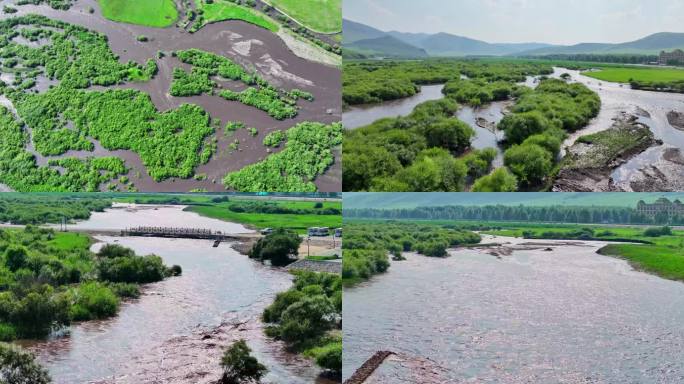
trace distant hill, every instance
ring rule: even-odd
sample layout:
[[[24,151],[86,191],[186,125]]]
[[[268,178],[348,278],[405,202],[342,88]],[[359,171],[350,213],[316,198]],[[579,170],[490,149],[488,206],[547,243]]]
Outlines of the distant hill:
[[[417,47],[425,49],[432,56],[464,56],[485,55],[500,56],[528,50],[550,47],[552,45],[540,43],[506,43],[494,44],[466,37],[454,35],[446,33],[440,33],[431,35],[427,34],[415,34],[392,31],[387,33]]]
[[[358,208],[378,208],[382,209],[399,208],[413,208],[423,206],[468,205],[513,205],[542,206],[556,205],[575,206],[635,206],[638,201],[642,199],[647,202],[652,202],[663,195],[671,200],[678,199],[684,200],[684,193],[622,193],[618,192],[590,193],[550,193],[546,192],[534,193],[516,192],[512,193],[343,193],[343,209]]]
[[[604,43],[583,43],[570,46],[559,46],[534,49],[515,54],[525,56],[530,56],[558,54],[639,54],[648,55],[657,54],[663,50],[670,51],[679,48],[684,48],[684,33],[660,32],[634,41],[616,44]]]
[[[423,58],[428,56],[426,51],[406,43],[389,35],[376,38],[360,40],[344,46],[346,49],[366,55],[379,56],[397,58]]]
[[[430,34],[424,33],[410,33],[394,31],[385,32],[367,25],[344,19],[343,24],[343,46],[351,51],[362,51],[366,54],[395,57],[424,57],[418,54],[421,49],[426,55],[437,57],[490,56],[538,56],[564,54],[625,54],[654,55],[663,50],[670,51],[678,48],[684,50],[684,33],[678,33],[666,32],[656,33],[634,41],[616,44],[606,43],[584,43],[568,46],[563,46],[540,43],[491,43],[462,36],[445,33]],[[384,43],[389,44],[389,48],[383,49],[379,46]],[[399,44],[397,40],[405,44]]]
[[[461,36],[444,33],[431,34],[423,33],[408,33],[395,31],[385,32],[364,24],[344,19],[343,24],[343,46],[350,52],[362,52],[366,54],[373,52],[380,56],[401,57],[422,57],[426,56],[447,57],[472,56],[500,56],[552,46],[548,44],[532,43],[494,44]],[[385,43],[391,45],[384,49],[379,45]],[[397,41],[404,43],[400,45]]]
[[[343,43],[345,46],[354,42],[367,39],[374,39],[388,35],[384,32],[379,30],[361,23],[354,22],[343,18]]]

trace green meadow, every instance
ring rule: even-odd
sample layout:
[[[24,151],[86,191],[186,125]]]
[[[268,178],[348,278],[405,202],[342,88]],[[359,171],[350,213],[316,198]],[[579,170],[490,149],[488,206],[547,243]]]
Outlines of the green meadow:
[[[306,233],[309,227],[324,227],[337,228],[342,226],[342,215],[295,214],[275,214],[252,212],[234,212],[229,209],[230,203],[224,203],[210,206],[191,205],[185,210],[197,213],[203,216],[229,221],[237,222],[251,226],[258,229],[269,228],[277,228],[281,227],[294,230],[301,234]],[[313,207],[313,202],[309,204]]]
[[[279,28],[277,24],[269,18],[265,16],[261,13],[251,8],[244,6],[235,4],[226,0],[216,0],[212,3],[206,3],[201,0],[195,0],[197,8],[203,10],[204,24],[226,20],[241,20],[256,25],[274,32],[277,32]]]
[[[628,67],[606,67],[596,71],[586,71],[582,74],[600,80],[621,83],[627,83],[631,81],[650,82],[661,82],[684,81],[684,69],[664,68],[650,68]]]
[[[341,6],[342,0],[311,0],[307,1],[297,0],[269,0],[268,2],[275,7],[284,12],[298,22],[310,29],[318,32],[327,33],[336,33],[341,31],[342,27]]]
[[[178,13],[173,0],[97,0],[101,7],[103,16],[108,19],[119,22],[155,27],[166,27],[171,25],[178,19]]]

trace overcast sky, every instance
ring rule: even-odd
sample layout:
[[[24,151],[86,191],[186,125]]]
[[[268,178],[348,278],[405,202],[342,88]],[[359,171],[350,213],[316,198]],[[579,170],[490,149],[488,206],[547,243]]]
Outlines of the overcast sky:
[[[540,42],[558,44],[575,44],[581,42],[606,42],[611,43],[632,41],[657,32],[684,32],[684,0],[469,0],[343,0],[344,18],[363,23],[385,31],[394,30],[405,32],[424,32],[428,33],[445,32],[491,42]]]

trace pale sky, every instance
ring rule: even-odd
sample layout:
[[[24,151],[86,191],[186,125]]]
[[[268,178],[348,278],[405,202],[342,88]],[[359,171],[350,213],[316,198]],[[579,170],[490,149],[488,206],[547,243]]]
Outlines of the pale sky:
[[[385,31],[394,30],[405,32],[422,32],[431,33],[444,32],[494,43],[538,42],[569,45],[584,42],[620,43],[635,40],[657,32],[684,32],[684,0],[468,0],[343,0],[343,13],[345,18],[366,24]]]

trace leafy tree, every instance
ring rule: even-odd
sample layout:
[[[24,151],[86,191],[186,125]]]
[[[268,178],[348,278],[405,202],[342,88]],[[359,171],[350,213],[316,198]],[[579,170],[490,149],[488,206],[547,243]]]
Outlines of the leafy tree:
[[[507,168],[503,167],[495,170],[490,174],[482,177],[476,180],[472,188],[472,192],[513,192],[517,190],[517,179]]]
[[[550,153],[538,145],[532,144],[525,144],[523,145],[515,145],[507,150],[504,155],[504,163],[521,182],[529,184],[535,184],[540,182],[548,175],[552,168],[553,164]]]
[[[0,383],[7,384],[46,384],[52,382],[46,370],[37,363],[33,355],[20,349],[19,347],[4,343],[0,343]]]
[[[12,245],[6,249],[5,254],[5,263],[10,270],[14,272],[21,268],[26,267],[27,263],[27,257],[28,253],[27,249],[23,246],[17,245]]]
[[[261,260],[270,260],[272,265],[277,266],[284,266],[292,262],[290,255],[298,256],[298,250],[302,240],[300,236],[295,232],[284,228],[276,228],[273,232],[258,240],[250,250],[249,257]]]
[[[281,339],[289,343],[297,344],[308,339],[312,339],[320,336],[332,328],[333,324],[333,317],[336,312],[330,300],[325,295],[318,295],[307,297],[289,306],[282,314],[279,329],[279,334]]]
[[[224,354],[221,361],[221,365],[223,369],[223,373],[220,384],[237,384],[254,381],[259,382],[268,370],[263,364],[259,363],[257,359],[251,355],[251,350],[247,345],[245,340],[243,339],[237,341],[225,350]]]
[[[522,143],[527,137],[544,132],[549,127],[543,115],[537,111],[530,111],[532,112],[517,113],[506,115],[499,123],[497,127],[505,132],[507,141],[514,144]]]

